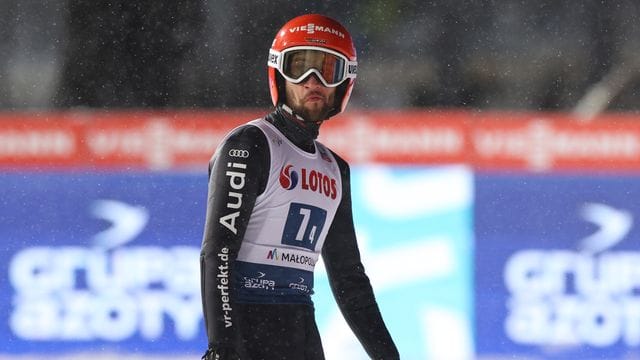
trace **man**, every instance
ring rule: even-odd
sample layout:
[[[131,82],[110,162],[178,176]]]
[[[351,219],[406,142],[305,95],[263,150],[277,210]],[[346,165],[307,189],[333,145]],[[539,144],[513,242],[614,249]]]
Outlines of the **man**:
[[[334,296],[346,320],[370,357],[377,359],[398,359],[399,355],[383,321],[359,256],[352,216],[348,163],[316,140],[321,124],[346,107],[355,80],[357,66],[355,50],[350,35],[342,25],[327,17],[313,14],[296,17],[285,24],[276,36],[269,53],[268,68],[271,96],[276,110],[263,118],[252,121],[231,131],[213,155],[209,169],[209,192],[201,260],[201,278],[204,315],[209,344],[203,359],[292,359],[296,360],[325,359],[311,301],[314,267],[321,252]]]

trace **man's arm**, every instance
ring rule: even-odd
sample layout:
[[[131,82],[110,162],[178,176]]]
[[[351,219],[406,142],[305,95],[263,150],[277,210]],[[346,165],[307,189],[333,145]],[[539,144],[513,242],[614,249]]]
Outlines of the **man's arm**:
[[[241,351],[236,345],[239,338],[237,318],[232,287],[235,261],[257,196],[263,192],[268,178],[269,166],[269,149],[264,134],[255,126],[245,126],[235,130],[220,147],[210,162],[207,208],[205,225],[200,259],[202,300],[205,324],[207,332],[209,350],[215,354],[232,353]]]
[[[360,259],[359,249],[357,245],[352,213],[349,166],[346,162],[334,154],[340,167],[342,176],[342,199],[322,250],[323,259],[328,275],[333,294],[346,321],[368,354],[373,359],[381,359],[388,360],[399,359],[399,353],[385,325],[376,302],[373,291]]]

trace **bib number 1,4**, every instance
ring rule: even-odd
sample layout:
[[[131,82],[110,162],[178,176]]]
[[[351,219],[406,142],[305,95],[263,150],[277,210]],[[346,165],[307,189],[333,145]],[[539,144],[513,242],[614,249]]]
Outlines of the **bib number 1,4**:
[[[282,237],[282,244],[290,245],[298,247],[302,247],[313,251],[317,242],[319,236],[325,224],[327,212],[323,209],[310,205],[298,203],[291,203],[289,210]]]

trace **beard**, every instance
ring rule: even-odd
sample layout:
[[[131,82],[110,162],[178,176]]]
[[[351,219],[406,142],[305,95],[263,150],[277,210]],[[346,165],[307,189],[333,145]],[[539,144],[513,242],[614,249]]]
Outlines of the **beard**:
[[[335,95],[332,93],[325,97],[321,92],[313,92],[305,94],[304,97],[296,97],[291,89],[287,88],[287,99],[289,99],[288,104],[294,112],[303,118],[307,122],[313,123],[325,121],[329,117],[329,113],[334,109]],[[314,96],[314,95],[322,97],[324,100],[320,103],[317,102],[309,103],[306,100],[308,96]]]
[[[318,107],[310,108],[303,105],[297,104],[293,108],[294,112],[301,116],[308,122],[314,123],[323,121],[327,119],[329,113],[332,109],[332,106],[325,102],[322,106]]]

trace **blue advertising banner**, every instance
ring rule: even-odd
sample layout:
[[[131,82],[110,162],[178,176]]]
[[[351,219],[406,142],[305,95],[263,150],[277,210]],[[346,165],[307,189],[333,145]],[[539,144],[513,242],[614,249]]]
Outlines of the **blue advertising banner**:
[[[476,174],[475,231],[476,238],[475,275],[477,352],[481,356],[504,355],[551,359],[622,359],[637,354],[640,349],[640,229],[634,225],[634,220],[640,217],[640,179],[636,176],[537,175],[531,174],[504,175],[494,174]]]
[[[473,232],[473,174],[467,166],[423,167],[393,167],[371,166],[359,167],[352,174],[352,191],[354,217],[363,263],[372,283],[382,314],[397,345],[402,359],[439,360],[474,359],[473,308]],[[369,359],[358,344],[330,296],[316,299],[316,309],[328,359]],[[316,294],[325,296],[330,293],[324,272],[320,268],[316,276]]]
[[[5,295],[0,298],[0,356],[43,355],[90,353],[113,354],[114,358],[129,354],[150,358],[169,355],[199,357],[207,343],[202,318],[198,262],[206,204],[207,177],[204,173],[21,172],[0,174],[0,291]],[[364,264],[371,279],[384,317],[404,359],[438,359],[454,350],[460,360],[473,355],[472,253],[473,249],[472,216],[473,178],[469,169],[461,166],[444,167],[355,167],[352,172],[353,209]],[[321,261],[316,271],[315,301],[319,326],[328,358],[368,359],[336,308]]]
[[[5,295],[0,298],[0,337],[3,351],[14,353],[33,352],[52,353],[77,352],[91,350],[155,353],[201,353],[205,345],[200,296],[198,258],[203,226],[206,195],[206,176],[167,174],[140,174],[21,173],[0,175],[0,237],[3,245],[0,249],[0,290]]]

